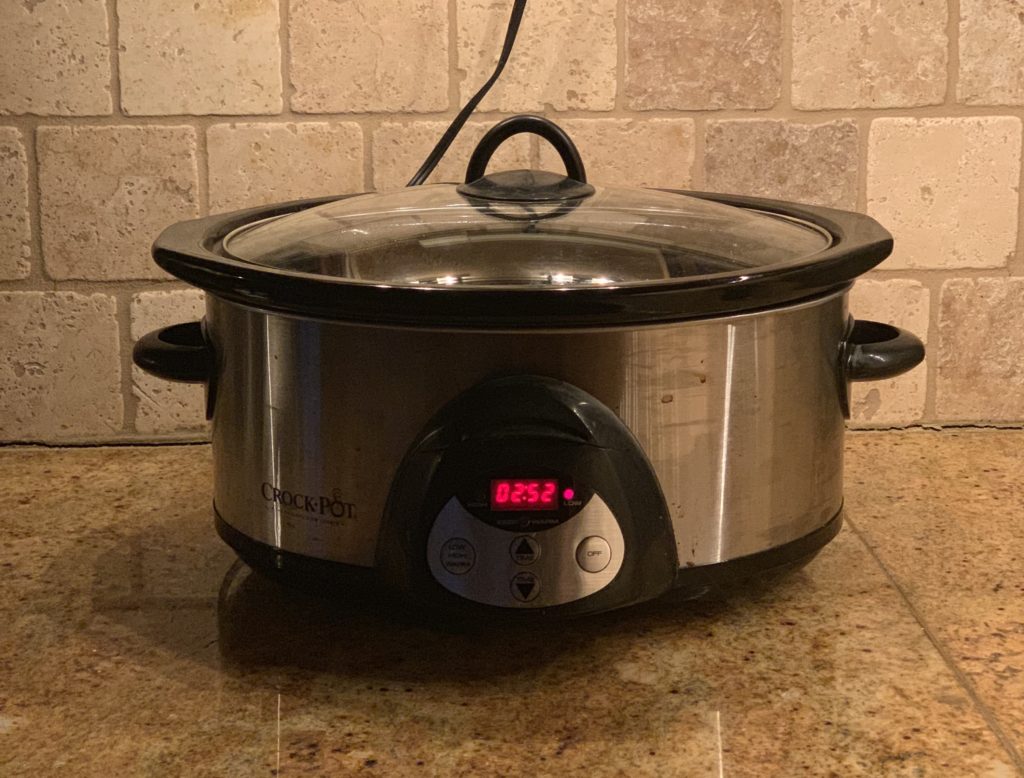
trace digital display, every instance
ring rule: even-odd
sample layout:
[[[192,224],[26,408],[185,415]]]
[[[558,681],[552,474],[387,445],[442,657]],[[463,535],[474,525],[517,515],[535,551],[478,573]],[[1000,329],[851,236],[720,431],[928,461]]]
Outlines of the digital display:
[[[491,511],[532,511],[555,510],[559,507],[558,496],[558,482],[554,479],[496,479],[491,481],[490,495]]]

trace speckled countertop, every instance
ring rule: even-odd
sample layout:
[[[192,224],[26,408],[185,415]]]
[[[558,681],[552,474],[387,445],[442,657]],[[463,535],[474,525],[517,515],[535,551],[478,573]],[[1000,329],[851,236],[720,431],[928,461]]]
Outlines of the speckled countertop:
[[[1022,774],[1024,746],[1024,431],[926,432],[850,434],[847,465],[848,525],[810,566],[769,590],[679,608],[624,612],[543,630],[490,632],[432,630],[346,604],[333,604],[291,593],[250,574],[217,539],[209,520],[210,456],[207,446],[0,450],[0,775],[13,776],[529,775],[842,776],[1010,776]]]

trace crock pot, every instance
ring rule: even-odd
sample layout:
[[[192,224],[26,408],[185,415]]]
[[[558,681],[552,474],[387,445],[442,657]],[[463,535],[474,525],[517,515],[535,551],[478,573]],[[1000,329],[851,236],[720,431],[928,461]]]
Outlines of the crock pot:
[[[159,235],[152,253],[162,269],[206,291],[206,318],[150,332],[135,345],[136,364],[165,379],[206,383],[213,444],[215,524],[222,538],[255,568],[308,583],[367,581],[429,610],[523,618],[593,613],[674,593],[686,597],[763,572],[805,563],[838,532],[842,521],[843,439],[850,381],[890,378],[917,365],[925,353],[919,338],[887,324],[852,320],[846,308],[851,282],[890,254],[893,239],[876,221],[857,213],[743,196],[592,186],[572,140],[540,116],[518,116],[501,122],[485,135],[470,160],[465,182],[278,204],[174,224]],[[556,146],[567,174],[527,169],[486,174],[488,159],[501,142],[519,132],[536,133]]]

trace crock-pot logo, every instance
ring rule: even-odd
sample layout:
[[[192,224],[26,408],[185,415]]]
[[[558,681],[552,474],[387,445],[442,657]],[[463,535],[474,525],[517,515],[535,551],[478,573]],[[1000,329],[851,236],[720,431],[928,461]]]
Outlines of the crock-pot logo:
[[[356,518],[356,507],[354,503],[343,500],[340,490],[335,489],[331,495],[310,495],[279,488],[265,481],[261,486],[261,493],[264,500],[268,502],[322,516],[331,516],[335,518]]]

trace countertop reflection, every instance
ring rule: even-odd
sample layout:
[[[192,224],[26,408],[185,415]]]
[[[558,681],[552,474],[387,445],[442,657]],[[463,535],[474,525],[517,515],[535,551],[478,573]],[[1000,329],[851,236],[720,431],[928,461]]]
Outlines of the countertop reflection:
[[[887,539],[884,533],[926,532],[919,519],[927,491],[954,513],[957,488],[984,492],[992,514],[1021,507],[1012,451],[1024,449],[1024,434],[878,433],[850,436],[849,524],[810,566],[775,585],[721,600],[646,607],[531,629],[431,622],[356,593],[321,596],[290,590],[251,572],[216,537],[209,518],[210,460],[206,446],[0,450],[0,477],[11,493],[2,510],[0,549],[0,773],[7,775],[504,775],[972,775],[1013,776],[1019,769],[1020,703],[998,696],[1017,692],[1012,681],[985,685],[985,668],[961,667],[956,640],[944,644],[941,612],[915,600],[914,569],[939,575],[943,565],[899,565],[914,554],[914,540]],[[942,457],[987,459],[990,475],[935,485],[929,467]],[[905,476],[897,483],[869,477],[897,466]],[[907,550],[892,566],[885,561],[886,545]],[[1024,653],[1019,636],[1016,654],[1004,651],[1003,671]],[[993,614],[1013,600],[986,601]]]

